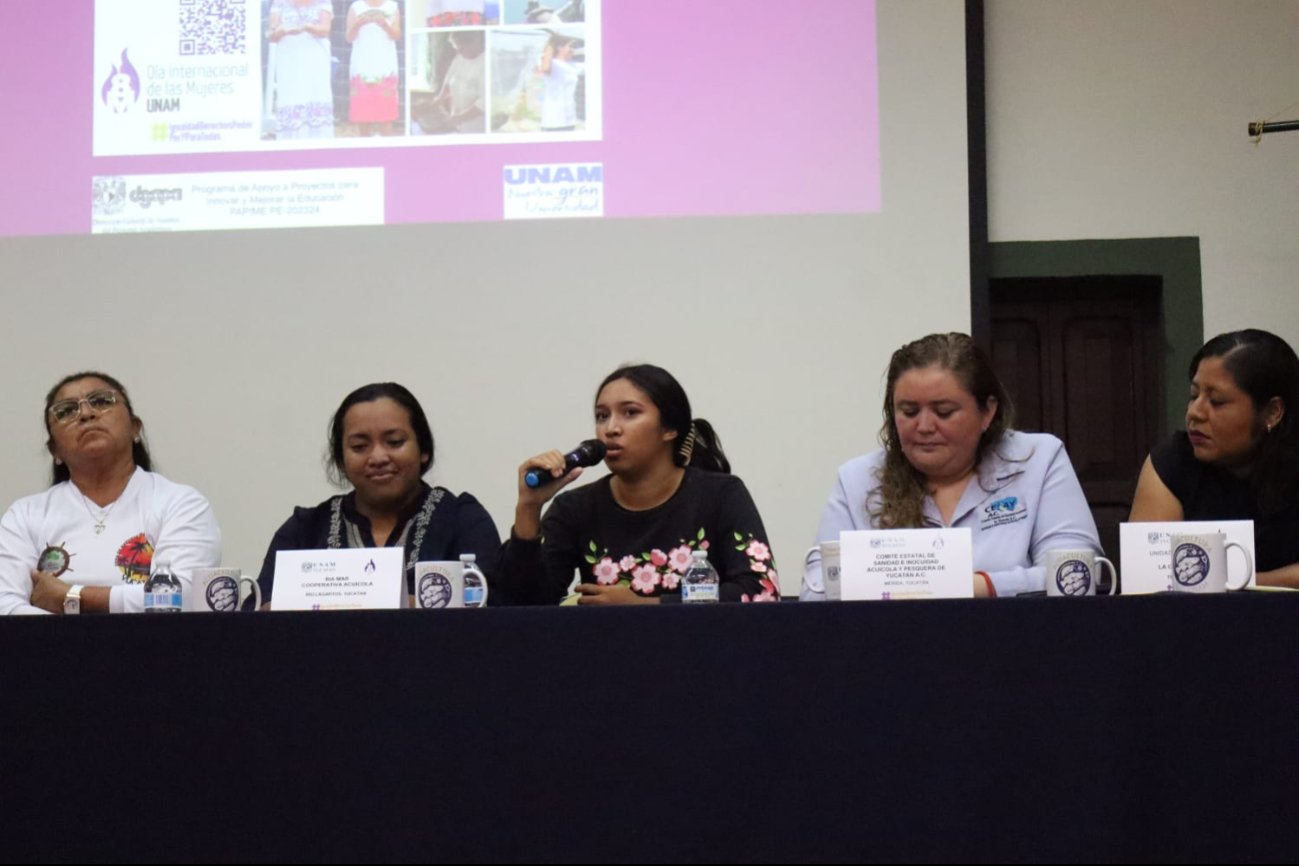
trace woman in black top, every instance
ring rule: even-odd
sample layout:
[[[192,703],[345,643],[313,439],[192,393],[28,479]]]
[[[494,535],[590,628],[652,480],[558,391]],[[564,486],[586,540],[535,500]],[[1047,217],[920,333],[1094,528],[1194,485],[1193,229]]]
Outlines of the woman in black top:
[[[419,561],[457,560],[461,554],[473,553],[492,587],[489,604],[504,602],[494,584],[500,548],[499,534],[487,510],[469,493],[457,495],[442,487],[431,487],[421,480],[433,465],[434,440],[423,409],[410,391],[397,383],[376,383],[358,388],[346,397],[332,418],[329,436],[329,473],[335,484],[352,486],[352,492],[334,496],[314,507],[301,507],[278,529],[270,545],[258,579],[264,600],[272,601],[276,553],[281,550],[401,546],[405,548],[405,568],[408,592],[413,592],[414,565]]]
[[[680,582],[695,549],[703,549],[720,578],[720,598],[732,601],[779,600],[778,578],[761,519],[745,485],[732,474],[714,430],[704,419],[693,418],[683,387],[666,371],[650,364],[615,369],[600,385],[594,403],[595,432],[607,449],[608,477],[558,497],[541,519],[544,503],[583,473],[581,467],[564,474],[564,456],[555,450],[528,459],[520,466],[514,530],[504,552],[501,577],[512,600],[551,605],[563,598],[578,571],[577,600],[581,605],[680,602]],[[536,489],[526,486],[524,474],[535,467],[550,471],[556,481]]]
[[[1191,382],[1185,429],[1154,449],[1142,469],[1133,504],[1130,521],[1156,521],[1254,519],[1257,584],[1299,587],[1299,420],[1289,414],[1291,405],[1299,411],[1299,358],[1283,339],[1263,330],[1250,329],[1218,335],[1203,346],[1192,359],[1189,373]]]

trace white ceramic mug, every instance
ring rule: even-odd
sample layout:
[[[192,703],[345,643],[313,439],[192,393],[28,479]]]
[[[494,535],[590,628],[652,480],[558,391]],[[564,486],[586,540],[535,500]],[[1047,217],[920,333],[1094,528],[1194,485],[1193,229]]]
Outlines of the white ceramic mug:
[[[840,570],[840,541],[825,541],[816,546],[811,547],[805,556],[804,569],[804,581],[806,582],[808,571],[811,565],[813,555],[819,553],[821,562],[821,571],[823,591],[826,600],[841,600]]]
[[[1044,562],[1045,576],[1045,588],[1047,596],[1076,597],[1097,595],[1100,575],[1098,566],[1103,564],[1109,571],[1111,581],[1109,595],[1115,595],[1118,586],[1116,569],[1111,561],[1089,549],[1062,549],[1046,551]]]
[[[262,604],[260,588],[255,578],[242,574],[240,568],[217,567],[213,568],[197,568],[193,570],[190,590],[185,597],[183,606],[186,611],[228,613],[239,612],[243,598],[240,585],[247,583],[255,602],[253,610],[259,610]]]
[[[414,606],[418,609],[434,609],[476,607],[487,606],[488,586],[485,576],[472,561],[466,562],[463,556],[461,561],[437,561],[417,562],[415,567],[414,588]]]
[[[1203,593],[1218,593],[1246,588],[1254,575],[1254,565],[1248,550],[1236,542],[1227,542],[1225,534],[1220,532],[1202,533],[1175,533],[1170,536],[1171,571],[1169,588],[1175,591]],[[1237,548],[1244,557],[1246,569],[1243,581],[1234,584],[1229,581],[1227,559],[1227,551],[1231,548]]]

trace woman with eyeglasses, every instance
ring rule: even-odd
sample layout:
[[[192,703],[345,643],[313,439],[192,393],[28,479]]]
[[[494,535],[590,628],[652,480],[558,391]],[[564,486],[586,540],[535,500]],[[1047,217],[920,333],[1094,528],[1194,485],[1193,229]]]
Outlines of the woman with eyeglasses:
[[[141,420],[135,413],[123,384],[101,372],[82,372],[66,376],[49,391],[45,406],[46,446],[53,459],[51,488],[16,501],[0,520],[0,614],[54,613],[59,614],[140,612],[144,609],[143,588],[154,561],[167,562],[187,594],[193,569],[220,565],[220,531],[208,501],[193,488],[175,483],[153,472]]]

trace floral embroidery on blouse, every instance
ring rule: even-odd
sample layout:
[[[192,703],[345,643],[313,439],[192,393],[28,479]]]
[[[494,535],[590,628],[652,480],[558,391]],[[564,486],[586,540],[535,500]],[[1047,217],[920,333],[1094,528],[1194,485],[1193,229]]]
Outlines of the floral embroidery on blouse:
[[[669,592],[677,590],[681,577],[690,566],[693,549],[709,550],[704,528],[700,528],[695,539],[689,540],[681,539],[680,545],[667,551],[658,548],[636,555],[626,554],[615,560],[606,549],[598,548],[594,540],[590,541],[585,558],[597,583],[601,585],[613,585],[623,581],[640,595],[653,595],[657,588]]]
[[[768,546],[749,533],[747,539],[736,531],[733,538],[737,543],[735,549],[743,553],[748,558],[751,571],[762,576],[758,581],[763,588],[762,592],[753,595],[745,594],[741,596],[742,602],[757,602],[778,601],[780,597],[779,588],[779,577]]]
[[[690,566],[694,549],[708,550],[710,544],[702,527],[693,540],[681,539],[679,545],[666,551],[658,548],[635,555],[627,554],[617,558],[610,556],[607,548],[599,548],[594,540],[590,541],[585,558],[598,585],[626,584],[637,594],[651,596],[657,591],[673,592],[678,589],[681,577]],[[741,595],[742,602],[779,601],[779,578],[768,545],[749,533],[747,537],[735,532],[736,549],[747,558],[750,570],[757,577],[762,592]]]

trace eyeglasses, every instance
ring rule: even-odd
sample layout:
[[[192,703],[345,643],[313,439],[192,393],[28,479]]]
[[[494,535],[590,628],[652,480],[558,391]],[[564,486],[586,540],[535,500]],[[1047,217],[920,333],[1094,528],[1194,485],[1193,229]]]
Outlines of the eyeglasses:
[[[107,411],[117,404],[119,400],[119,396],[115,391],[106,389],[92,392],[79,399],[68,399],[55,402],[47,410],[52,420],[59,424],[68,424],[80,417],[83,403],[96,413]]]

